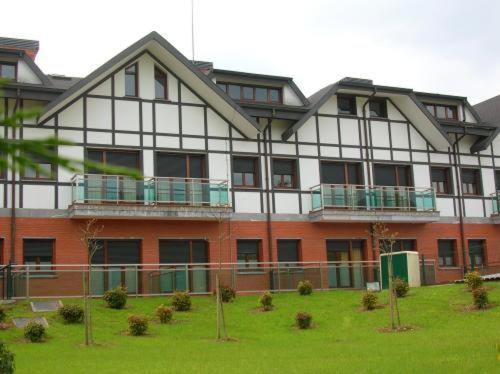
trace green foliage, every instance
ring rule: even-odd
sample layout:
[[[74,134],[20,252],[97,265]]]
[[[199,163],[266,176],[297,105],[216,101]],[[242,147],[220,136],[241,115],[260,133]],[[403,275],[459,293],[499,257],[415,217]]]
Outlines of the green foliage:
[[[58,310],[58,314],[63,318],[66,323],[81,323],[83,319],[84,315],[84,311],[82,307],[79,305],[73,304],[69,304],[67,305],[61,306]]]
[[[485,287],[479,287],[474,289],[473,289],[472,293],[473,297],[473,302],[477,309],[486,309],[489,303],[488,293]]]
[[[9,351],[4,342],[0,342],[0,373],[5,374],[10,374],[14,373],[15,366],[14,363],[14,354],[10,351]]]
[[[172,305],[176,311],[189,311],[191,308],[191,299],[190,295],[186,292],[178,291],[176,291],[173,296],[172,299]]]
[[[303,295],[308,295],[312,294],[313,290],[313,287],[311,282],[307,280],[303,280],[305,281],[300,281],[298,284],[297,289],[300,295],[305,296]]]
[[[260,297],[259,302],[262,307],[263,310],[265,311],[269,311],[273,309],[273,296],[270,292],[266,292]]]
[[[128,317],[129,331],[131,335],[136,336],[144,335],[147,331],[148,327],[148,321],[147,317],[140,315],[132,315]]]
[[[402,298],[406,296],[409,291],[409,286],[407,281],[403,279],[397,277],[393,279],[393,284],[394,292],[398,298]]]
[[[312,317],[313,316],[309,313],[305,312],[298,312],[295,318],[297,327],[300,329],[307,329],[311,327]]]
[[[168,323],[172,320],[173,314],[173,309],[164,305],[164,304],[159,305],[156,310],[156,315],[162,324]]]
[[[234,289],[228,286],[221,285],[219,290],[220,294],[221,301],[225,303],[232,302],[236,297],[236,293]]]
[[[465,275],[464,279],[464,283],[468,289],[472,290],[476,289],[480,287],[481,287],[483,283],[483,279],[481,277],[480,273],[476,271],[471,271],[473,272],[467,272]]]
[[[113,309],[123,309],[126,304],[127,300],[127,290],[124,286],[120,286],[113,289],[106,291],[103,297],[109,307]]]
[[[363,294],[362,301],[362,303],[363,307],[367,310],[372,310],[376,308],[378,301],[378,295],[372,291],[368,291]]]
[[[7,316],[4,308],[0,306],[0,323],[5,321]]]
[[[32,342],[40,342],[45,338],[46,334],[46,329],[41,323],[33,321],[31,321],[25,326],[24,331],[24,337]]]

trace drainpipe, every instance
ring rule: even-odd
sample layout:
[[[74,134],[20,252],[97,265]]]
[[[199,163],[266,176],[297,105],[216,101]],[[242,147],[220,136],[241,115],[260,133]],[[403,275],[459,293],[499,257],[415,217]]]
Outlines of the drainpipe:
[[[11,174],[11,208],[10,231],[10,255],[9,264],[15,264],[15,253],[16,245],[15,247],[16,235],[16,210],[15,206],[16,198],[16,168],[12,163]],[[16,101],[13,110],[13,114],[16,112],[19,105],[20,95],[20,89],[18,88],[16,92]],[[12,127],[12,139],[16,140],[17,136],[16,135],[17,129]]]
[[[267,205],[266,219],[268,246],[268,250],[269,262],[273,262],[272,243],[272,234],[271,213],[271,209],[270,196],[269,196],[271,189],[270,190],[269,173],[268,155],[267,142],[267,137],[266,133],[271,124],[272,119],[269,118],[266,126],[263,132],[264,147],[265,163],[264,168],[265,166],[265,177],[266,199],[266,207]],[[270,156],[269,161],[270,163]]]
[[[452,148],[454,160],[456,177],[456,183],[457,191],[459,202],[459,222],[460,226],[461,246],[463,261],[463,276],[467,271],[467,261],[466,254],[465,239],[463,205],[464,204],[462,191],[461,188],[461,182],[460,184],[461,178],[460,173],[458,169],[458,161],[457,156],[458,142],[467,134],[463,133],[452,145]]]

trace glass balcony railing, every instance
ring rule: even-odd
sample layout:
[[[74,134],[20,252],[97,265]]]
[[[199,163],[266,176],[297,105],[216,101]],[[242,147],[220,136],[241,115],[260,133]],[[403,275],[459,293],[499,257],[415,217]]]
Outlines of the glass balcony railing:
[[[490,195],[491,196],[492,208],[492,215],[500,215],[500,191],[498,191]]]
[[[123,204],[164,205],[195,206],[206,206],[213,207],[230,206],[228,180],[197,179],[193,178],[147,177],[137,180],[129,177],[113,175],[82,174],[74,176],[72,180],[72,204]]]
[[[312,211],[326,209],[365,210],[388,210],[411,211],[436,211],[436,203],[434,190],[429,188],[383,186],[345,185],[321,184],[311,188],[311,201]]]

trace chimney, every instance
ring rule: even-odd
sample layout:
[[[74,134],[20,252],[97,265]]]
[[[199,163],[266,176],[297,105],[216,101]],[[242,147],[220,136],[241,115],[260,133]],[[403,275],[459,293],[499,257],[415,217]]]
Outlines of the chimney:
[[[16,51],[24,52],[28,56],[35,61],[35,58],[39,49],[39,41],[33,40],[19,39],[3,37],[0,37],[0,49]]]

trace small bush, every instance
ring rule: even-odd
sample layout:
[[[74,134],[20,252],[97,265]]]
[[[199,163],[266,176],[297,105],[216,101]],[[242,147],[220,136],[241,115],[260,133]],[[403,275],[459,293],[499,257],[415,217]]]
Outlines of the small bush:
[[[262,307],[263,310],[265,311],[269,311],[273,309],[273,296],[270,292],[266,292],[260,297],[259,302]]]
[[[486,288],[482,287],[481,287],[474,289],[472,292],[474,305],[475,305],[477,309],[486,309],[489,303],[488,294]]]
[[[25,326],[24,331],[24,337],[32,342],[41,342],[46,335],[46,331],[44,326],[41,323],[33,321],[31,321]]]
[[[129,329],[130,334],[134,336],[138,336],[143,335],[145,334],[148,328],[148,321],[147,317],[139,315],[132,315],[128,317]]]
[[[220,294],[221,301],[225,303],[231,302],[235,299],[236,295],[236,293],[234,289],[228,286],[225,286],[221,285],[219,290]]]
[[[409,286],[407,281],[396,277],[393,281],[393,285],[394,291],[396,295],[398,298],[402,298],[406,296],[409,290]]]
[[[295,317],[297,326],[301,329],[307,329],[311,327],[312,317],[312,315],[306,312],[298,312]]]
[[[73,304],[69,304],[67,305],[61,306],[58,310],[58,314],[61,316],[66,323],[81,323],[83,319],[84,315],[84,311],[82,307],[79,305]]]
[[[378,295],[373,292],[369,291],[368,291],[363,295],[362,300],[363,307],[367,310],[371,310],[375,309],[376,306],[378,301]]]
[[[172,301],[172,305],[176,311],[189,311],[191,308],[191,298],[189,294],[185,292],[177,291],[173,294]]]
[[[471,271],[473,272],[468,272],[465,274],[464,281],[466,287],[472,290],[482,287],[483,281],[480,274],[476,271]]]
[[[106,291],[103,297],[109,307],[113,309],[123,309],[126,304],[127,300],[127,288],[120,286],[113,289]]]
[[[14,363],[14,354],[8,350],[4,342],[0,342],[0,373],[6,374],[10,374],[14,373],[15,366]]]
[[[172,308],[166,306],[162,304],[163,305],[158,306],[156,310],[156,315],[162,324],[168,323],[172,320],[173,314],[173,312]]]
[[[300,281],[298,284],[297,289],[300,295],[308,295],[312,294],[313,291],[313,287],[311,282],[307,280],[303,281]]]
[[[4,322],[5,321],[7,316],[4,308],[0,306],[0,322]]]

